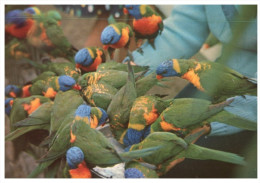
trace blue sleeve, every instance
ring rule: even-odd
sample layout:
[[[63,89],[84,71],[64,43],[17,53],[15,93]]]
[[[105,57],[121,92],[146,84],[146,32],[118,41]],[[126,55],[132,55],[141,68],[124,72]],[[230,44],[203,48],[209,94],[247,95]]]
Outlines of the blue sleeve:
[[[206,39],[209,33],[209,29],[205,12],[205,7],[202,5],[196,5],[190,6],[186,5],[184,6],[174,6],[171,16],[164,20],[164,28],[161,35],[158,35],[155,40],[155,51],[146,41],[141,47],[143,50],[143,55],[136,51],[133,52],[134,62],[138,65],[143,65],[150,66],[150,70],[155,70],[160,63],[166,60],[174,58],[189,58],[199,51],[199,50]]]
[[[234,101],[228,106],[227,106],[223,109],[231,113],[251,121],[257,123],[257,96],[250,96],[246,95],[244,96],[238,96],[234,97]],[[216,122],[212,122],[211,125],[211,131],[209,135],[209,136],[213,136],[230,135],[241,131],[244,130],[233,126],[232,126],[222,123]]]

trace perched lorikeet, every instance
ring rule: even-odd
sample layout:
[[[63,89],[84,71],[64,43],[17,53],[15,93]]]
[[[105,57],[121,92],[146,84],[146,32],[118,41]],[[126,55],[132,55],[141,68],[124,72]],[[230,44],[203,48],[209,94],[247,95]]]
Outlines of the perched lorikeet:
[[[144,133],[146,129],[146,127],[150,125],[157,120],[163,110],[168,107],[172,103],[172,99],[168,100],[164,100],[158,97],[154,96],[141,96],[136,99],[133,104],[132,108],[130,112],[129,122],[127,130],[124,135],[124,136],[125,137],[120,139],[120,143],[124,144],[126,146],[132,145],[141,142],[142,138],[144,138]]]
[[[158,147],[150,149],[146,149],[143,151],[138,151],[131,153],[123,153],[119,155],[115,150],[106,137],[100,132],[95,129],[91,128],[90,124],[91,122],[90,117],[91,111],[88,105],[83,104],[78,107],[75,113],[74,120],[69,123],[65,126],[59,131],[56,133],[59,133],[53,141],[47,154],[40,160],[40,164],[38,166],[28,177],[35,177],[46,168],[51,165],[54,161],[61,157],[65,155],[66,151],[72,146],[76,146],[80,148],[83,152],[86,163],[94,165],[103,166],[111,166],[118,163],[123,162],[122,158],[129,159],[145,156],[145,155],[153,153],[153,151],[158,149]]]
[[[22,97],[22,98],[31,96],[31,95],[29,90],[31,86],[31,84],[26,84],[28,85],[25,85],[21,87],[22,86],[12,85],[7,85],[5,88],[5,96],[8,97],[16,98],[18,97]]]
[[[13,102],[14,99],[12,98],[6,98],[5,101],[5,114],[9,116],[12,108]]]
[[[207,61],[201,61],[199,62],[192,59],[188,60],[182,59],[172,59],[162,63],[158,66],[156,71],[158,79],[165,77],[177,76],[187,80],[195,86],[199,90],[205,93],[211,97],[214,103],[220,102],[224,100],[233,96],[249,94],[256,95],[257,84],[250,82],[248,78],[237,72],[221,64],[213,62]]]
[[[113,54],[116,48],[127,48],[127,50],[130,43],[130,39],[133,35],[133,33],[132,28],[127,24],[122,22],[116,23],[108,25],[102,32],[101,35],[101,41],[104,46],[103,47],[106,51],[107,49],[109,53],[111,58],[113,58]]]
[[[126,162],[125,169],[125,178],[158,178],[156,171],[144,165],[137,161],[131,161],[127,163]]]
[[[55,58],[58,57],[62,57],[67,59],[72,62],[74,60],[74,56],[77,50],[72,46],[65,36],[62,29],[58,24],[56,19],[51,16],[47,15],[41,15],[37,16],[37,20],[35,17],[35,22],[28,32],[27,35],[27,39],[30,44],[35,47],[39,49],[43,50],[53,57]]]
[[[125,5],[125,6],[124,10],[125,14],[129,14],[134,17],[133,22],[133,29],[135,33],[135,38],[138,39],[148,39],[149,44],[155,49],[154,42],[154,40],[157,36],[159,33],[160,35],[163,30],[163,24],[162,17],[153,9],[148,5]]]
[[[16,38],[12,38],[5,46],[5,58],[12,58],[18,60],[24,58],[31,58],[28,47],[26,45],[25,41],[20,39],[20,40]]]
[[[16,129],[15,124],[20,121],[26,118],[32,113],[41,105],[46,102],[50,101],[51,100],[43,96],[37,95],[33,95],[35,96],[32,96],[24,98],[18,98],[14,99],[13,105],[12,108],[10,115],[10,132],[14,131]],[[16,139],[13,141],[14,145],[15,159],[17,159],[20,152],[23,151],[27,151],[27,152],[31,150],[30,147],[28,147],[30,141],[33,140],[31,136],[30,138],[30,135],[26,136],[22,136],[17,139]]]
[[[33,144],[39,145],[38,144],[44,139],[40,137],[46,137],[49,131],[50,127],[50,119],[53,103],[54,102],[50,101],[42,104],[26,118],[20,121],[16,122],[13,126],[17,127],[16,128],[15,130],[8,134],[5,138],[6,142],[8,140],[13,140],[20,137],[22,135],[28,135],[29,133],[30,137],[31,137],[30,142],[34,142]],[[39,136],[38,134],[42,132],[46,135],[44,136]],[[41,131],[46,131],[46,134],[45,132]]]
[[[78,79],[79,75],[80,75],[78,71],[75,67],[75,63],[67,62],[61,62],[55,63],[57,62],[52,62],[45,64],[39,64],[35,62],[28,59],[25,60],[34,67],[44,72],[49,71],[54,72],[55,74],[59,76],[62,75],[67,75],[74,78],[76,80]]]
[[[152,154],[147,156],[140,159],[143,162],[149,163],[154,165],[157,167],[156,171],[159,177],[170,170],[173,166],[187,158],[202,160],[206,160],[208,159],[221,161],[241,165],[245,165],[243,158],[235,154],[222,151],[215,150],[199,146],[191,143],[197,138],[197,134],[187,138],[183,139],[172,133],[166,132],[156,132],[147,136],[143,141],[138,144],[132,145],[129,151],[146,148],[155,147],[161,144],[162,148],[161,149]]]
[[[75,146],[68,149],[68,151],[66,153],[66,161],[69,167],[69,174],[71,178],[90,178],[92,177],[91,173],[89,169],[86,165],[84,158],[84,154],[80,148]]]
[[[48,77],[47,80],[39,80],[32,84],[32,85],[29,89],[31,94],[34,95],[43,95],[49,98],[54,98],[56,95],[58,91],[63,91],[63,92],[71,89],[80,90],[81,88],[80,86],[76,84],[75,80],[71,77],[66,75],[61,75],[63,76],[56,76]]]
[[[76,53],[74,59],[76,64],[76,68],[80,68],[82,71],[87,72],[96,71],[98,66],[102,63],[104,63],[106,60],[105,56],[104,51],[102,48],[96,47],[85,47],[87,48],[83,48]]]
[[[8,12],[5,16],[5,32],[10,35],[17,38],[21,39],[25,39],[27,35],[28,32],[31,28],[35,22],[32,18],[27,15],[27,13],[22,10],[16,9]]]
[[[104,109],[106,111],[113,97],[118,91],[118,90],[110,85],[103,83],[99,83],[97,84],[93,84],[86,87],[82,89],[82,92],[84,100],[94,107],[100,107]]]
[[[212,104],[210,101],[202,99],[190,98],[181,98],[173,100],[170,106],[164,110],[156,121],[151,125],[149,130],[152,132],[161,131],[167,131],[175,133],[180,136],[185,136],[192,132],[193,129],[199,128],[205,125],[208,125],[212,122],[216,121],[234,126],[245,129],[255,131],[256,129],[256,122],[243,118],[237,115],[231,113],[226,110],[225,111],[225,107],[232,106],[233,99],[230,99],[224,102],[216,104]]]
[[[97,69],[97,71],[112,70],[116,70],[123,71],[127,72],[127,68],[128,68],[127,64],[125,64],[117,62],[106,62],[101,64],[100,64]],[[132,67],[135,73],[146,71],[149,69],[149,66],[144,66],[132,65]]]
[[[137,96],[135,86],[135,80],[133,70],[130,64],[130,62],[128,62],[128,79],[125,85],[113,96],[112,100],[109,105],[107,111],[109,118],[110,128],[115,138],[118,140],[120,139],[121,135],[120,133],[124,133],[122,132],[127,128],[130,114],[130,111],[135,100]]]
[[[104,70],[102,71],[94,72],[90,72],[85,74],[81,76],[78,80],[79,85],[83,88],[87,86],[92,84],[103,83],[110,85],[113,87],[117,88],[115,89],[120,89],[126,83],[127,79],[127,72],[123,71],[113,70]]]

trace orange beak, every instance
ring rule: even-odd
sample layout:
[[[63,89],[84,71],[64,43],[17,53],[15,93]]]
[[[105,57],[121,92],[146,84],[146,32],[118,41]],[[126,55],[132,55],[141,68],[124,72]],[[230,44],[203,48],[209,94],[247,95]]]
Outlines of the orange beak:
[[[77,90],[81,90],[81,86],[77,84],[76,83],[73,87],[73,89]]]
[[[14,92],[10,92],[9,95],[14,98],[16,98],[16,94]]]
[[[128,10],[125,8],[123,8],[123,12],[125,15],[129,14]]]
[[[81,65],[80,64],[76,64],[76,68],[81,68]]]
[[[161,75],[156,75],[157,80],[159,80],[163,78],[163,76]]]

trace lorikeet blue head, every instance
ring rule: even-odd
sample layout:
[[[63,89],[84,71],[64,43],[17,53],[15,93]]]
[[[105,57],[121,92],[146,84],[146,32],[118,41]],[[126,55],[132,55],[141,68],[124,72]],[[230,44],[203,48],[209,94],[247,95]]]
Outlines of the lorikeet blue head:
[[[160,79],[164,77],[179,76],[179,75],[175,69],[174,68],[173,61],[171,60],[167,60],[169,61],[166,61],[162,63],[158,66],[156,70],[157,78],[158,79]]]
[[[125,173],[125,178],[145,178],[142,172],[139,170],[135,168],[128,168],[127,170],[126,168],[124,175]]]
[[[7,98],[5,101],[5,112],[9,117],[12,108],[13,102],[13,98]]]
[[[105,125],[108,118],[108,116],[105,110],[99,107],[98,106],[98,110],[99,108],[102,113],[102,115],[100,119],[99,118],[98,126],[100,126],[101,124],[101,126]]]
[[[77,65],[78,64],[79,64],[83,66],[88,66],[92,64],[94,60],[95,59],[91,57],[91,54],[90,54],[88,49],[84,48],[80,50],[76,53],[76,54],[74,58]]]
[[[5,96],[10,97],[16,98],[16,97],[20,96],[22,91],[21,88],[16,87],[18,86],[12,85],[7,85],[5,88]]]
[[[135,18],[136,19],[141,19],[142,17],[142,16],[140,12],[140,5],[125,5],[124,12],[125,14],[129,14]]]
[[[114,44],[118,42],[120,40],[121,36],[120,32],[116,31],[114,26],[112,25],[107,26],[102,32],[101,35],[101,40],[102,44],[106,45],[110,44]]]
[[[14,10],[10,11],[6,14],[5,19],[6,24],[14,24],[18,27],[23,26],[26,20],[26,17],[23,11],[21,10],[15,9],[17,10]]]
[[[32,15],[37,15],[41,14],[40,10],[36,7],[29,7],[25,9],[24,8],[24,12]]]
[[[77,90],[80,90],[81,89],[79,85],[77,85],[75,80],[71,77],[66,75],[63,75],[58,78],[59,86],[61,91],[66,91],[73,88]]]
[[[91,107],[89,105],[83,104],[81,105],[77,108],[77,109],[75,113],[75,116],[82,117],[82,118],[85,117],[90,117],[91,111]]]
[[[78,165],[84,161],[84,154],[82,150],[78,147],[74,146],[67,150],[66,155],[66,159],[68,166],[72,169],[76,169]]]

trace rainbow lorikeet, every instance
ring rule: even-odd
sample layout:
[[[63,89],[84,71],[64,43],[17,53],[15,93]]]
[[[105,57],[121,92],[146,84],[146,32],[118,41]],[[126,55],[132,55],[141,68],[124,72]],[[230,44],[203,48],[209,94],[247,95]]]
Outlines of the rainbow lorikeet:
[[[84,100],[94,107],[100,107],[104,109],[106,111],[113,97],[118,91],[116,88],[108,84],[104,83],[98,83],[96,84],[92,84],[82,89],[82,92]]]
[[[76,53],[74,59],[76,64],[76,68],[78,68],[82,70],[84,72],[89,72],[96,71],[98,66],[106,61],[106,58],[103,49],[98,47],[85,47],[87,48],[83,48]]]
[[[6,98],[5,101],[5,114],[9,116],[12,108],[14,98]]]
[[[127,64],[125,64],[117,62],[107,62],[100,64],[97,69],[97,71],[112,70],[116,70],[123,71],[127,72],[128,70],[127,71],[128,67]],[[136,65],[132,65],[132,67],[135,73],[147,71],[149,68],[149,66],[142,66]]]
[[[38,95],[34,95],[29,97],[23,98],[18,98],[14,99],[10,115],[10,133],[11,133],[16,130],[17,127],[14,125],[18,122],[26,118],[31,114],[39,107],[44,103],[50,101],[49,99],[43,96]],[[34,143],[34,139],[36,139],[36,137],[32,138],[30,134],[26,135],[21,136],[17,139],[13,140],[15,156],[14,158],[17,159],[20,152],[22,151],[31,152],[28,141],[29,142]],[[42,133],[38,135],[41,136]]]
[[[41,131],[46,131],[45,135],[46,133],[47,135],[50,128],[50,114],[52,110],[53,103],[54,102],[50,101],[42,104],[26,118],[22,120],[15,123],[14,125],[16,128],[15,130],[8,134],[5,138],[6,142],[8,140],[13,140],[20,137],[21,135],[28,134],[29,131],[30,133],[30,135],[34,142],[38,142],[35,144],[39,144],[43,138],[37,138],[37,134]],[[33,133],[31,132],[34,131]]]
[[[122,132],[127,128],[131,108],[137,96],[135,86],[135,80],[133,70],[131,66],[129,60],[128,63],[128,79],[126,83],[113,97],[107,109],[108,117],[109,115],[110,128],[114,136],[118,141],[120,137]]]
[[[125,6],[124,10],[125,14],[129,14],[134,17],[133,22],[133,31],[134,29],[136,39],[148,39],[149,44],[155,49],[154,42],[154,40],[157,36],[159,33],[160,35],[163,30],[163,24],[162,17],[153,9],[148,5],[125,5]]]
[[[40,15],[36,16],[35,21],[35,22],[28,32],[26,37],[29,44],[39,49],[43,50],[51,56],[55,58],[58,57],[62,57],[67,59],[72,62],[74,61],[74,56],[77,50],[70,43],[67,39],[63,32],[62,28],[58,25],[57,21],[54,17],[47,14],[48,15],[43,14],[45,15]]]
[[[33,17],[28,15],[32,13],[30,12],[17,9],[16,9],[8,12],[5,17],[5,32],[10,35],[19,39],[25,39],[27,36],[27,34],[32,27],[35,22],[36,21],[32,18]],[[37,10],[36,14],[41,12]]]
[[[111,58],[113,58],[113,54],[116,48],[126,48],[128,49],[130,42],[131,37],[133,36],[133,32],[131,27],[128,24],[121,22],[118,23],[116,23],[108,25],[102,32],[101,35],[101,41],[104,46],[103,47],[106,51],[107,49],[109,53]]]
[[[74,119],[60,130],[50,145],[50,148],[45,156],[40,160],[40,164],[38,166],[28,177],[34,177],[36,176],[55,161],[60,158],[64,156],[67,150],[72,146],[77,146],[83,151],[86,163],[101,166],[110,166],[123,161],[121,158],[132,158],[141,157],[145,155],[153,153],[154,149],[146,149],[143,151],[137,151],[133,153],[123,153],[119,155],[115,150],[106,137],[100,132],[95,129],[91,128],[90,123],[91,123],[90,118],[91,110],[88,105],[83,104],[78,107],[75,113]]]
[[[158,79],[165,77],[177,76],[187,80],[195,86],[199,90],[205,93],[212,98],[213,102],[215,103],[223,101],[228,98],[238,95],[242,95],[249,94],[256,95],[257,84],[251,82],[250,79],[235,71],[221,64],[213,62],[207,61],[201,61],[199,62],[192,59],[188,60],[184,59],[172,59],[162,63],[158,66],[156,71]]]
[[[81,76],[78,80],[79,85],[83,88],[89,85],[101,83],[104,83],[116,88],[116,89],[120,89],[126,83],[127,79],[127,72],[115,70],[105,70],[101,71],[95,72],[90,72],[85,74]]]
[[[24,58],[26,58],[30,59],[31,57],[28,47],[26,45],[25,40],[17,39],[18,38],[13,38],[6,44],[5,49],[5,58],[12,58],[18,60]]]
[[[62,92],[72,89],[79,90],[82,88],[78,85],[77,85],[75,80],[71,77],[66,75],[61,75],[63,76],[55,76],[49,77],[45,80],[39,80],[32,84],[32,85],[29,89],[30,93],[33,95],[43,95],[49,98],[55,98],[56,95],[58,91],[64,91]]]
[[[165,108],[166,108],[171,104],[173,100],[172,99],[168,100],[164,100],[156,96],[141,96],[136,99],[133,104],[130,113],[128,128],[120,139],[120,143],[125,144],[123,145],[127,146],[141,142],[142,139],[144,135],[144,133],[147,127],[157,120],[157,119]]]
[[[144,165],[137,161],[131,161],[127,163],[126,162],[125,169],[125,178],[158,178],[158,176],[155,170],[149,167]]]
[[[245,165],[244,158],[235,154],[227,152],[215,150],[199,146],[191,143],[202,133],[194,134],[183,139],[172,133],[166,132],[156,132],[147,136],[143,141],[138,144],[132,145],[129,151],[146,148],[155,147],[159,145],[163,147],[154,153],[140,159],[143,163],[144,162],[155,165],[157,167],[156,170],[158,176],[161,176],[166,173],[178,163],[182,162],[186,158],[201,160],[206,160],[208,159],[221,161],[241,165]]]
[[[92,177],[90,169],[87,167],[84,158],[84,154],[82,150],[78,147],[74,146],[67,150],[66,155],[66,161],[68,165],[69,169],[70,170],[67,170],[69,174],[69,177],[74,178],[90,178]]]
[[[210,123],[216,121],[230,125],[240,128],[255,131],[257,127],[256,126],[256,122],[244,118],[234,114],[228,111],[227,107],[232,107],[232,103],[235,99],[229,99],[221,103],[216,104],[212,104],[210,101],[202,99],[190,98],[180,98],[174,100],[170,106],[164,110],[158,118],[150,127],[148,131],[152,132],[161,131],[166,131],[175,133],[180,136],[186,136],[194,130],[201,127],[205,125],[209,126]]]

